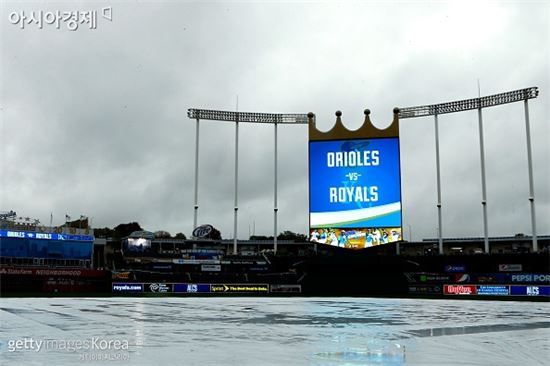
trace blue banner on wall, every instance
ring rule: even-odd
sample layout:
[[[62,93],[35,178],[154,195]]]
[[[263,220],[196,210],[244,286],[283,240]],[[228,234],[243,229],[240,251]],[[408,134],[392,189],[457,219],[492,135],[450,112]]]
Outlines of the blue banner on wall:
[[[210,293],[210,284],[200,284],[182,283],[178,283],[173,285],[173,291],[177,293]]]
[[[511,285],[511,295],[520,296],[541,296],[550,297],[550,286],[525,285]]]
[[[53,240],[57,240],[61,241],[65,240],[70,241],[93,241],[95,237],[88,235],[74,235],[70,234],[48,233],[32,232],[24,231],[20,231],[0,230],[0,237],[10,238],[31,239]]]

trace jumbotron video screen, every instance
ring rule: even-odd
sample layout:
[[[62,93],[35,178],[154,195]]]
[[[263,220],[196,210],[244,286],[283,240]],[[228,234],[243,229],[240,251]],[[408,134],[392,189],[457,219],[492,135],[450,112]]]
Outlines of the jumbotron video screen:
[[[310,241],[347,248],[358,249],[398,241],[402,237],[401,192],[399,148],[399,139],[395,138],[387,138],[320,141],[309,141],[309,169]]]

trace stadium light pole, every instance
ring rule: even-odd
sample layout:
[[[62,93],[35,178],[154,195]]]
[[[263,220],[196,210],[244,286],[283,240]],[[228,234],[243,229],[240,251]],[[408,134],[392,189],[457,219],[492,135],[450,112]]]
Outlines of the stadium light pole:
[[[234,234],[233,251],[235,255],[238,254],[237,244],[238,214],[238,133],[239,121],[238,114],[237,112],[235,123],[235,179],[234,186],[235,190],[234,195]]]
[[[532,246],[534,252],[538,252],[537,232],[536,227],[535,201],[534,192],[534,184],[532,162],[531,138],[530,133],[529,111],[528,106],[528,96],[525,92],[524,107],[526,130],[527,152],[528,167],[529,181],[529,197],[531,218],[532,234]]]
[[[198,203],[198,172],[199,166],[198,162],[199,156],[199,119],[197,116],[196,121],[196,127],[195,150],[195,169],[194,192],[194,212],[193,231],[197,227],[198,209],[199,208]]]
[[[198,206],[198,165],[199,119],[206,120],[235,122],[236,126],[235,133],[235,195],[234,218],[234,243],[233,252],[237,253],[238,193],[238,127],[239,123],[250,123],[271,124],[275,125],[275,131],[274,184],[274,250],[277,251],[277,214],[278,210],[277,201],[277,142],[277,124],[308,124],[308,115],[304,114],[283,114],[223,111],[199,109],[192,108],[188,110],[188,118],[197,120],[196,140],[195,181],[195,223],[196,221]],[[312,116],[313,120],[316,117]]]
[[[437,197],[438,224],[438,243],[439,253],[441,256],[444,252],[443,246],[442,229],[442,215],[441,190],[440,167],[440,159],[439,138],[438,119],[437,108],[434,114],[435,134],[436,160]]]
[[[277,147],[277,120],[274,124],[274,253],[278,252],[277,251],[277,213],[278,215],[277,198],[277,156],[278,152]]]
[[[531,212],[532,240],[533,250],[538,252],[534,195],[534,184],[532,170],[532,158],[529,121],[528,100],[533,99],[538,97],[539,92],[537,87],[531,87],[507,92],[501,93],[488,96],[431,105],[427,105],[399,108],[399,119],[415,118],[433,115],[445,114],[477,109],[478,114],[480,137],[480,147],[482,171],[482,200],[484,220],[485,252],[489,252],[488,232],[486,200],[485,171],[482,120],[481,108],[484,108],[523,101],[524,103],[527,140],[527,148],[529,176],[529,197]]]
[[[482,199],[481,203],[483,208],[483,219],[484,241],[484,252],[488,254],[490,253],[488,234],[487,202],[486,182],[485,165],[484,139],[483,130],[483,124],[482,113],[481,100],[479,100],[478,115],[479,138],[480,142],[481,184],[482,182]]]

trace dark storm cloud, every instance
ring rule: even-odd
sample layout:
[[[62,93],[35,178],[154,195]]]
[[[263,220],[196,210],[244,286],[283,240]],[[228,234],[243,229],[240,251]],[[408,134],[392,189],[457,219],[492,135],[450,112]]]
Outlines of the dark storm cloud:
[[[98,18],[98,30],[37,29],[28,25],[24,31],[6,20],[11,11],[101,9],[88,3],[2,3],[0,20],[2,72],[0,150],[0,207],[48,221],[50,211],[59,223],[65,214],[93,216],[96,227],[137,220],[147,229],[189,233],[193,222],[194,156],[195,122],[186,117],[188,107],[235,110],[238,98],[240,111],[316,113],[319,129],[328,130],[335,122],[334,111],[342,109],[344,124],[354,130],[363,123],[363,109],[370,107],[374,124],[382,129],[391,121],[393,108],[477,97],[477,79],[484,95],[531,86],[540,87],[541,97],[530,102],[538,225],[539,233],[549,233],[550,202],[548,105],[549,4],[476,3],[475,10],[468,4],[436,3],[431,4],[317,3],[165,3],[161,5],[113,1],[113,22]],[[522,104],[484,110],[490,235],[530,233],[525,136]],[[441,167],[444,235],[483,235],[477,112],[440,116]],[[433,118],[401,120],[401,146],[404,228],[412,228],[414,240],[436,235],[437,221]],[[246,237],[253,228],[257,234],[273,234],[273,126],[241,125],[239,129],[239,237]],[[202,121],[200,127],[199,222],[215,224],[226,238],[233,232],[234,124]],[[307,231],[308,190],[307,185],[307,128],[303,126],[279,126],[279,159],[278,182],[279,230]]]

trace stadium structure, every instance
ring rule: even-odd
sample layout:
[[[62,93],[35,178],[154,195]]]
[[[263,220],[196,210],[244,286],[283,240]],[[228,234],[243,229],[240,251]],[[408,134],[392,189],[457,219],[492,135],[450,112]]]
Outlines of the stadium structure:
[[[392,123],[384,130],[377,129],[370,120],[370,110],[365,110],[363,126],[353,132],[345,128],[338,110],[335,126],[328,132],[318,131],[314,114],[272,114],[190,109],[187,116],[196,121],[193,236],[189,239],[176,239],[145,231],[136,231],[123,238],[95,238],[85,216],[58,227],[47,227],[28,218],[20,218],[11,210],[0,215],[0,276],[2,296],[26,294],[103,294],[141,296],[160,293],[185,296],[206,295],[318,295],[427,297],[550,300],[550,236],[537,234],[528,101],[538,97],[538,89],[534,87],[494,95],[438,104],[394,109]],[[235,122],[234,233],[238,232],[238,202],[239,125],[243,123],[271,124],[274,128],[273,240],[223,240],[213,225],[198,225],[199,202],[198,198],[199,130],[201,120]],[[505,237],[488,237],[488,225],[482,109],[515,102],[524,103],[526,133],[531,233]],[[478,110],[482,191],[483,236],[475,238],[447,238],[443,237],[439,144],[439,116],[460,111]],[[433,116],[435,129],[438,237],[415,242],[404,241],[402,226],[399,133],[400,119]],[[286,240],[278,238],[277,153],[277,127],[286,124],[307,124],[309,139],[309,228],[307,240]]]

